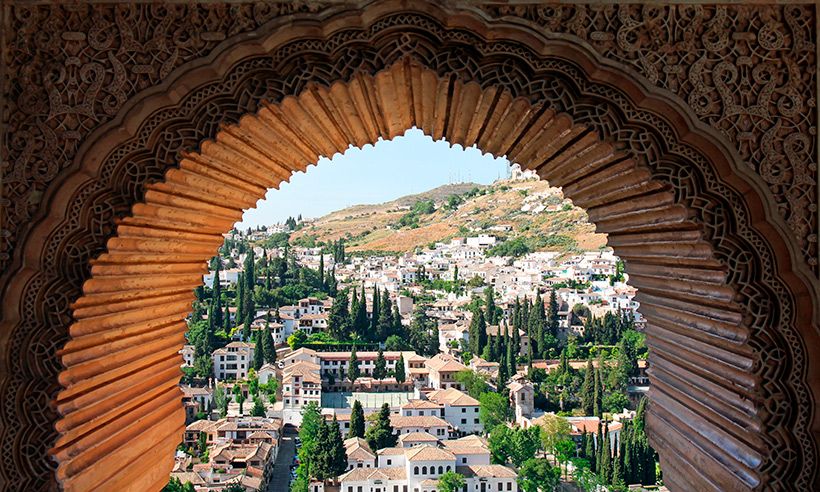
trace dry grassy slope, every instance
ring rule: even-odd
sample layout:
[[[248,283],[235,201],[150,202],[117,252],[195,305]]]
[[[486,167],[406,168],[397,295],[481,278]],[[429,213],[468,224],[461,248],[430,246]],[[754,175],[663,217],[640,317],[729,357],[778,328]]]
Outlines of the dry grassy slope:
[[[479,229],[483,227],[487,233],[512,237],[544,238],[556,235],[563,235],[573,239],[580,250],[593,250],[605,245],[606,236],[594,232],[594,226],[587,221],[586,213],[578,208],[551,212],[543,211],[537,214],[521,211],[523,205],[557,205],[563,200],[559,190],[550,187],[545,181],[533,181],[519,182],[500,181],[488,186],[469,184],[446,185],[421,194],[407,196],[382,204],[353,206],[331,213],[316,220],[313,224],[294,234],[294,238],[307,234],[314,235],[319,240],[326,241],[346,237],[348,250],[408,251],[435,242],[463,236],[459,227]],[[403,208],[425,199],[433,199],[438,208],[433,214],[420,216],[419,228],[390,228],[408,211]],[[453,212],[441,207],[452,194],[462,195],[477,187],[486,193],[468,198]],[[511,224],[512,233],[501,233],[488,230],[491,225]],[[541,246],[540,250],[567,251],[565,246]]]

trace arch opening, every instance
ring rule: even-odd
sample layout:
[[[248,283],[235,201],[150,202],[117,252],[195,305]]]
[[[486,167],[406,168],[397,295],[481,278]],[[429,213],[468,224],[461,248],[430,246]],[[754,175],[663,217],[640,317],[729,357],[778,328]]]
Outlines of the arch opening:
[[[201,282],[204,265],[222,243],[223,236],[264,193],[325,155],[331,156],[349,147],[393,138],[414,125],[433,137],[508,158],[564,190],[565,195],[584,208],[624,262],[636,288],[647,322],[647,341],[653,356],[652,410],[647,424],[656,448],[674,450],[681,437],[705,450],[719,463],[743,457],[745,485],[753,488],[754,466],[763,459],[762,443],[746,430],[761,425],[738,391],[751,395],[755,385],[744,369],[752,364],[751,354],[742,348],[748,334],[721,265],[687,207],[678,203],[669,185],[659,182],[645,166],[568,115],[496,88],[440,76],[407,58],[374,75],[358,74],[348,82],[310,86],[298,96],[263,106],[256,114],[244,116],[238,124],[224,126],[213,140],[203,142],[199,151],[184,154],[177,168],[169,169],[162,181],[147,185],[143,203],[134,205],[131,215],[120,220],[106,252],[92,262],[91,278],[84,285],[84,295],[75,304],[71,338],[60,354],[66,367],[60,374],[58,440],[53,452],[59,463],[58,475],[67,491],[120,485],[135,478],[130,474],[101,476],[99,467],[166,449],[169,457],[184,429],[177,388],[179,355],[193,291]],[[169,469],[155,466],[159,461],[134,465],[143,472],[140,484],[150,488],[166,480]],[[667,477],[684,481],[679,474],[693,466],[685,456],[661,452]],[[684,482],[717,485],[739,478],[699,472]],[[732,443],[734,456],[716,442]],[[692,386],[711,388],[711,393],[685,389]],[[720,422],[718,430],[706,428],[710,422]],[[152,436],[134,442],[134,435]]]

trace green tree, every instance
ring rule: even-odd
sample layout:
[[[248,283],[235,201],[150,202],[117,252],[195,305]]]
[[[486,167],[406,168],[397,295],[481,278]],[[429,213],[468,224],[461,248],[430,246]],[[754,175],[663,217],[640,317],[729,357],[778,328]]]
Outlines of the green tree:
[[[391,335],[386,339],[385,344],[385,350],[390,351],[400,351],[409,350],[412,348],[405,339],[398,335]]]
[[[265,362],[271,364],[275,363],[277,359],[276,347],[269,327],[269,321],[270,315],[268,315],[268,321],[265,326],[262,337],[261,344],[261,350],[263,354]]]
[[[426,312],[426,306],[419,304],[414,309],[410,329],[409,338],[410,344],[413,350],[422,355],[431,356],[438,353],[438,337],[435,322],[430,319]]]
[[[239,404],[239,414],[242,415],[243,413],[243,405],[246,399],[246,397],[243,392],[240,384],[236,383],[233,387],[233,392],[235,401]]]
[[[396,446],[397,438],[393,433],[393,428],[390,419],[390,408],[388,403],[384,403],[377,415],[376,419],[365,432],[365,438],[372,450],[376,451],[383,448]]]
[[[564,466],[565,474],[566,470],[567,464],[571,458],[575,456],[576,446],[575,442],[570,439],[561,439],[555,445],[555,455],[559,463]]]
[[[482,354],[482,352],[487,342],[486,323],[482,309],[474,309],[473,314],[468,333],[470,350],[473,354],[478,355]]]
[[[368,323],[367,310],[366,293],[363,285],[362,284],[361,294],[355,309],[351,308],[352,322],[352,331],[361,339],[367,339]]]
[[[220,418],[224,418],[227,416],[228,402],[228,397],[224,389],[224,387],[217,382],[213,392],[214,403],[217,409],[219,409],[220,414]]]
[[[335,478],[343,474],[346,470],[348,465],[346,452],[344,446],[340,428],[335,414],[330,424],[329,440],[330,445],[328,465],[330,476]]]
[[[479,410],[479,419],[483,426],[486,432],[491,432],[494,427],[505,423],[509,417],[509,403],[507,398],[501,394],[492,392],[482,393],[478,399],[480,403]]]
[[[406,380],[405,367],[405,362],[403,358],[403,354],[400,354],[395,366],[394,372],[394,376],[397,382],[401,383]]]
[[[556,456],[556,446],[559,441],[569,438],[571,430],[571,426],[566,419],[554,414],[546,414],[541,418],[540,429],[541,439],[544,450],[552,454],[555,459]]]
[[[608,424],[605,424],[603,435],[602,447],[600,452],[599,473],[601,480],[605,483],[611,483],[612,475],[612,468],[611,443],[608,430]]]
[[[253,368],[258,371],[264,363],[264,349],[263,345],[262,340],[266,335],[265,331],[259,329],[255,336],[256,340],[254,345]]]
[[[512,440],[512,429],[504,425],[496,425],[489,434],[488,443],[491,455],[492,461],[495,464],[506,464],[511,454]]]
[[[547,317],[549,332],[553,337],[557,337],[559,326],[559,307],[555,290],[551,288],[549,299]]]
[[[453,471],[447,471],[439,476],[438,481],[438,486],[437,488],[438,492],[460,492],[465,485],[465,479],[463,475]]]
[[[191,482],[182,483],[179,478],[172,477],[167,484],[163,487],[162,492],[195,492],[195,488]]]
[[[262,400],[258,395],[253,398],[254,404],[251,410],[251,415],[257,417],[263,417],[266,415],[266,411],[265,406]]]
[[[552,466],[546,459],[538,458],[531,458],[523,463],[518,473],[518,485],[523,492],[551,492],[558,486],[560,478],[560,470]]]
[[[360,369],[358,363],[358,358],[356,353],[355,346],[354,346],[351,352],[348,366],[347,370],[347,374],[348,380],[352,383],[356,381],[360,376]]]
[[[584,454],[586,459],[589,461],[590,468],[594,473],[597,469],[597,453],[595,445],[595,435],[586,435],[586,440]]]
[[[516,467],[520,467],[526,461],[534,456],[541,446],[540,431],[539,427],[531,427],[527,429],[517,428],[512,432],[511,447],[509,455],[511,461]]]
[[[371,306],[372,312],[371,310],[370,329],[366,338],[366,339],[373,340],[377,338],[378,328],[380,316],[380,292],[378,286],[375,286],[374,289]]]
[[[350,429],[348,432],[347,438],[355,437],[364,438],[365,432],[365,419],[362,406],[359,400],[355,400],[352,409],[350,421]]]
[[[387,375],[386,361],[383,352],[381,348],[379,348],[374,366],[373,373],[373,377],[378,380],[383,380]]]
[[[336,340],[347,340],[350,336],[350,316],[348,308],[348,291],[345,289],[338,293],[338,295],[334,298],[328,318],[328,331]]]
[[[486,319],[486,323],[490,325],[495,325],[498,323],[500,314],[495,302],[494,290],[492,285],[485,288],[485,299]]]
[[[472,397],[478,399],[480,396],[488,391],[487,379],[483,375],[468,369],[460,371],[455,374],[455,379],[464,389],[464,391]]]
[[[593,404],[593,415],[602,418],[603,408],[602,402],[603,394],[603,390],[601,378],[601,367],[602,365],[599,360],[599,367],[595,371],[594,383]]]
[[[588,358],[584,380],[582,387],[581,394],[582,408],[584,412],[584,415],[589,416],[595,415],[595,371],[593,365],[592,360]]]
[[[318,273],[320,290],[324,291],[326,287],[325,280],[324,256],[324,254],[320,252],[320,259]]]
[[[390,335],[391,335],[394,328],[394,323],[392,305],[387,289],[383,290],[383,296],[379,304],[379,317],[375,333],[376,337],[376,341],[384,341]]]
[[[291,334],[286,341],[292,350],[296,350],[304,346],[308,339],[308,335],[302,330],[298,329]]]

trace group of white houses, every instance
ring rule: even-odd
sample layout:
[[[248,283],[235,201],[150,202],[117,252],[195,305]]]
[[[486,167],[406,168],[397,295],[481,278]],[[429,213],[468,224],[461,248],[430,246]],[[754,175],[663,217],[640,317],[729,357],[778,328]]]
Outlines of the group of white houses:
[[[345,442],[348,455],[349,471],[339,477],[340,492],[438,492],[439,477],[446,472],[455,471],[465,477],[465,491],[489,492],[518,490],[515,471],[507,466],[490,464],[490,452],[485,439],[472,435],[460,439],[433,441],[412,446],[385,448],[374,453],[363,440],[349,440]],[[312,492],[320,492],[323,486],[316,481],[311,486]],[[354,456],[362,456],[364,460],[355,459]]]
[[[392,376],[379,380],[372,378],[378,354],[372,351],[356,352],[360,377],[354,382],[349,381],[347,376],[352,352],[320,352],[302,347],[282,359],[282,388],[283,416],[286,423],[300,425],[302,408],[312,401],[321,402],[322,392],[364,391],[369,393],[414,392],[421,394],[432,394],[430,400],[440,404],[442,414],[456,412],[451,408],[467,406],[462,402],[469,401],[438,390],[461,389],[463,385],[456,380],[456,373],[470,369],[452,355],[440,354],[428,359],[410,351],[383,351],[387,371],[392,374],[400,360],[404,361],[405,381],[398,381]],[[473,432],[476,425],[473,416],[459,415],[452,423],[459,433]],[[470,399],[477,406],[475,399]]]

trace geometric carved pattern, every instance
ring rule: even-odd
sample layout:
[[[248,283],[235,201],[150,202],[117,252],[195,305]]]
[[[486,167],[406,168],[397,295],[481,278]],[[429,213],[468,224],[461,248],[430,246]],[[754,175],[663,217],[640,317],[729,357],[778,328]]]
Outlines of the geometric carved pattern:
[[[484,89],[494,87],[568,115],[650,171],[654,180],[664,183],[706,241],[719,265],[714,265],[712,282],[727,282],[741,318],[721,318],[708,310],[699,312],[725,341],[685,336],[679,340],[706,355],[697,378],[688,382],[708,390],[691,398],[655,401],[651,418],[664,418],[663,407],[679,413],[696,407],[702,431],[718,426],[730,435],[713,448],[696,432],[691,433],[707,461],[721,463],[695,471],[684,463],[690,450],[672,433],[654,435],[659,449],[678,449],[678,456],[666,452],[667,480],[677,484],[675,477],[724,483],[738,480],[748,488],[810,489],[817,479],[816,443],[810,427],[815,405],[806,381],[810,370],[807,350],[817,346],[812,310],[816,297],[806,279],[789,273],[789,252],[774,227],[761,234],[760,206],[742,171],[730,169],[715,136],[687,144],[681,121],[671,119],[683,106],[666,106],[666,110],[638,108],[633,101],[655,101],[652,95],[629,80],[592,81],[589,74],[606,70],[560,54],[573,51],[559,41],[539,52],[545,41],[523,20],[497,23],[495,36],[483,36],[490,28],[474,14],[461,12],[464,26],[426,2],[416,2],[421,15],[406,5],[388,3],[370,9],[364,18],[342,16],[325,35],[295,22],[283,31],[294,34],[270,53],[243,53],[240,40],[229,71],[217,76],[213,70],[178,86],[179,101],[165,101],[137,111],[125,131],[134,137],[96,131],[98,140],[118,149],[92,152],[80,146],[89,131],[115,116],[98,112],[90,119],[75,111],[63,121],[79,125],[64,133],[77,139],[76,145],[61,143],[57,155],[46,166],[68,167],[65,156],[84,152],[83,166],[91,166],[67,185],[68,194],[56,195],[53,216],[32,233],[36,262],[15,276],[4,298],[2,407],[3,481],[30,491],[46,487],[51,464],[42,453],[54,440],[54,408],[48,402],[57,390],[57,348],[66,342],[70,303],[80,296],[82,282],[89,277],[88,260],[100,254],[115,229],[115,218],[129,214],[132,205],[145,200],[145,185],[162,179],[183,150],[194,150],[201,140],[216,136],[219,123],[237,122],[241,115],[258,110],[262,100],[277,101],[303,92],[311,82],[327,85],[353,79],[358,72],[375,73],[408,57],[448,81],[476,82]],[[98,6],[99,18],[116,18],[138,8],[130,26],[152,25],[134,34],[141,44],[138,59],[160,46],[164,57],[172,45],[146,42],[148,33],[178,32],[175,41],[185,40],[173,16],[164,30],[156,28],[165,7],[120,7]],[[14,191],[35,192],[23,201],[14,200],[15,208],[33,211],[54,174],[31,189],[26,185],[43,166],[29,164],[17,170]],[[656,391],[678,392],[682,380],[662,369],[683,362],[662,358],[669,336],[653,345]],[[27,137],[3,146],[5,152],[39,141],[26,158],[35,158],[57,141],[26,133]],[[138,75],[133,61],[129,64],[127,97],[161,80],[154,75]],[[636,271],[632,260],[629,272],[646,283],[640,286],[644,307],[654,304],[651,272]],[[216,47],[218,36],[207,36],[208,42],[190,42],[189,61]],[[65,31],[64,25],[88,22],[77,14],[55,28],[72,40],[93,31]],[[271,22],[257,29],[255,36],[278,32],[274,15]],[[656,320],[681,307],[667,305],[654,315]],[[739,399],[720,393],[729,380]],[[88,69],[76,81],[89,84],[94,69]],[[726,362],[735,369],[703,374]],[[233,22],[215,15],[211,27]],[[739,324],[739,331],[725,330],[720,323]],[[588,45],[576,40],[569,44],[584,52]],[[197,18],[193,32],[203,33],[202,20]],[[132,52],[119,46],[114,52],[118,57]],[[96,36],[120,31],[110,25]],[[15,48],[20,52],[35,51],[22,43]],[[44,105],[46,100],[32,97],[30,103]],[[15,22],[25,24],[30,18],[22,14]],[[689,320],[702,329],[703,319]],[[671,329],[659,321],[657,329]],[[155,62],[141,58],[144,66]]]
[[[521,5],[511,6],[485,5],[481,9],[495,18],[523,19],[547,31],[575,36],[609,59],[620,62],[640,73],[653,85],[669,90],[685,101],[699,118],[720,132],[733,143],[742,160],[762,177],[775,197],[779,210],[800,242],[806,260],[818,274],[818,231],[817,188],[818,178],[817,117],[817,14],[815,5],[746,6],[738,5],[547,5]]]
[[[816,9],[814,5],[742,6],[673,5],[669,6],[625,5],[502,6],[492,3],[477,6],[488,15],[517,23],[529,23],[541,31],[569,35],[585,43],[610,60],[620,62],[644,76],[649,83],[673,92],[690,105],[697,117],[725,135],[748,166],[764,179],[778,203],[778,209],[799,241],[805,260],[819,276],[817,195],[818,165],[817,130],[817,52]],[[4,176],[6,195],[0,225],[0,271],[5,271],[19,234],[36,214],[49,183],[72,162],[85,135],[114,116],[131,95],[160,83],[176,67],[207,54],[228,36],[251,31],[275,17],[333,8],[320,2],[172,5],[124,4],[114,5],[55,5],[14,5],[9,11],[5,56],[9,71],[21,75],[7,80],[4,92],[8,108]]]

